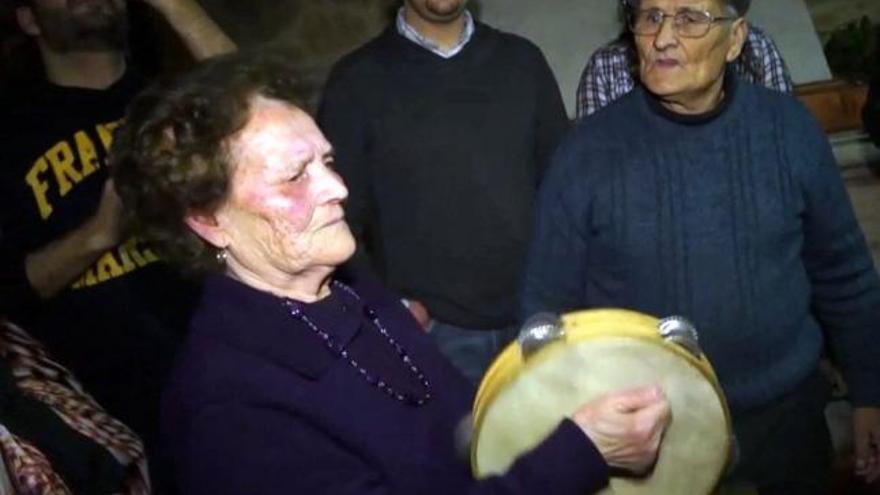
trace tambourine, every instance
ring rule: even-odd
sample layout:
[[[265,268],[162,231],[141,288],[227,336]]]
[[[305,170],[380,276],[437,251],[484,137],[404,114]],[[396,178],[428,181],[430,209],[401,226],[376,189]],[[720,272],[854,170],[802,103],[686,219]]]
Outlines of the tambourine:
[[[580,406],[605,393],[656,383],[662,386],[671,406],[671,421],[664,435],[656,464],[650,473],[641,477],[622,475],[612,477],[609,486],[602,493],[642,495],[695,495],[712,493],[728,464],[731,450],[731,431],[729,411],[714,370],[700,349],[695,328],[681,317],[659,319],[632,311],[613,309],[597,309],[566,314],[560,319],[548,316],[526,325],[518,340],[505,348],[492,364],[481,383],[474,404],[474,430],[471,442],[471,461],[474,474],[481,477],[505,472],[518,456],[534,447],[550,434],[562,419],[569,416]]]

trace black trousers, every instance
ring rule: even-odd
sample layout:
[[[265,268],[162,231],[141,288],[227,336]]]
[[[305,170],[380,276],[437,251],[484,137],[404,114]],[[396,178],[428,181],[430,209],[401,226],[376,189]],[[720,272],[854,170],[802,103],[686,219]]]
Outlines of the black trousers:
[[[760,495],[825,495],[829,493],[831,485],[832,451],[830,435],[824,414],[825,406],[830,396],[830,384],[818,369],[793,391],[766,406],[733,415],[733,424],[739,448],[739,461],[729,476],[731,481],[744,481],[758,487]]]

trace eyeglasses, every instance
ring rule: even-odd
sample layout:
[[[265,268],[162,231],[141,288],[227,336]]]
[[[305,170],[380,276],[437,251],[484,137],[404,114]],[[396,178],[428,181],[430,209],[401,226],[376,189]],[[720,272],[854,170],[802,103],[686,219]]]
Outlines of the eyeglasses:
[[[689,38],[699,38],[705,36],[709,31],[712,25],[717,22],[735,20],[737,16],[716,16],[709,12],[693,10],[682,10],[673,14],[668,14],[659,9],[634,10],[629,13],[629,26],[632,32],[637,35],[656,35],[661,29],[666,19],[671,17],[675,32],[678,36]]]

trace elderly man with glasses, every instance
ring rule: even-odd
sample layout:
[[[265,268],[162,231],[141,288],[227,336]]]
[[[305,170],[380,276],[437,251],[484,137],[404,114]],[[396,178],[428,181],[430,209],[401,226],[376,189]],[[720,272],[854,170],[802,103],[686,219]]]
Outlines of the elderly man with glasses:
[[[582,72],[576,95],[576,116],[580,119],[604,107],[632,90],[636,82],[634,71],[636,57],[632,34],[627,25],[619,37],[596,50],[589,58]],[[782,92],[791,93],[793,89],[791,78],[786,65],[777,47],[769,34],[750,22],[747,36],[741,55],[731,63],[736,74],[749,81]],[[632,15],[631,0],[620,0],[623,16]],[[743,2],[743,9],[747,10],[749,2]]]
[[[744,2],[732,0],[642,0],[634,5],[629,20],[637,52],[639,86],[604,110],[584,118],[559,148],[539,194],[535,233],[527,265],[522,298],[524,314],[589,307],[625,307],[660,316],[680,314],[695,322],[704,349],[714,365],[730,405],[740,456],[732,477],[754,483],[762,493],[827,494],[830,460],[829,436],[823,413],[828,389],[817,368],[825,337],[848,382],[853,402],[857,473],[870,481],[880,478],[880,279],[854,214],[827,139],[810,114],[791,96],[738,79],[727,66],[740,55],[747,33]]]

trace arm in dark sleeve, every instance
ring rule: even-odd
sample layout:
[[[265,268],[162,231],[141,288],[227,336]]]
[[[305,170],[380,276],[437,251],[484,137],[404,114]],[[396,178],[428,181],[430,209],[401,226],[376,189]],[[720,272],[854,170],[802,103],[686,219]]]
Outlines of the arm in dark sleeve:
[[[0,233],[0,316],[19,315],[35,309],[40,303],[40,297],[33,289],[27,277],[25,266],[25,254],[6,242],[1,231]]]
[[[578,176],[578,161],[568,139],[560,147],[546,178],[539,191],[536,211],[534,232],[527,257],[521,297],[521,317],[526,318],[541,311],[560,312],[584,306],[585,301],[584,289],[585,284],[588,234],[587,230],[590,207],[589,199],[584,187],[584,178]]]
[[[880,74],[874,78],[869,87],[869,90],[865,106],[863,107],[862,116],[864,127],[865,129],[876,146],[880,147]]]
[[[342,70],[337,66],[331,73],[327,82],[318,113],[318,124],[335,150],[335,165],[350,192],[345,204],[346,220],[355,237],[358,247],[353,263],[360,268],[369,268],[372,249],[371,243],[372,233],[370,227],[375,224],[372,192],[371,167],[368,162],[369,140],[367,111],[359,100],[354,85],[357,77]]]
[[[227,404],[215,406],[197,417],[192,431],[182,442],[181,460],[175,470],[180,491],[189,495],[220,495],[298,493],[314,495],[390,495],[396,493],[394,486],[377,470],[326,434],[302,422],[294,421],[285,412],[266,408]],[[607,483],[607,468],[599,453],[576,424],[566,420],[537,448],[519,459],[506,475],[470,482],[455,493],[520,495],[543,493],[580,495],[600,488]],[[436,486],[438,490],[424,495],[447,495],[448,479],[433,484],[428,480],[427,486]]]
[[[177,460],[174,471],[180,493],[192,495],[275,495],[279,493],[326,494],[353,494],[376,495],[391,493],[379,474],[373,471],[360,460],[334,443],[332,439],[309,427],[303,422],[293,421],[285,411],[263,407],[233,404],[221,404],[207,408],[194,419],[193,426],[185,438],[179,439],[177,451],[171,453]]]
[[[537,48],[537,92],[536,161],[538,165],[539,177],[543,176],[559,143],[569,127],[569,122],[558,85],[553,73],[546,60]]]
[[[13,218],[10,218],[10,207],[4,200],[0,205],[0,316],[8,316],[14,313],[21,314],[37,307],[40,302],[40,297],[33,289],[27,277],[25,260],[27,254],[18,239],[20,236],[16,231]],[[11,196],[0,188],[0,195],[7,198]]]
[[[854,404],[861,406],[880,406],[880,281],[864,236],[856,218],[839,170],[827,140],[819,127],[804,110],[800,118],[808,124],[798,139],[805,152],[801,157],[807,164],[803,169],[802,181],[806,207],[803,216],[804,239],[803,260],[811,281],[813,310],[829,336],[833,351],[840,364],[851,391]]]

